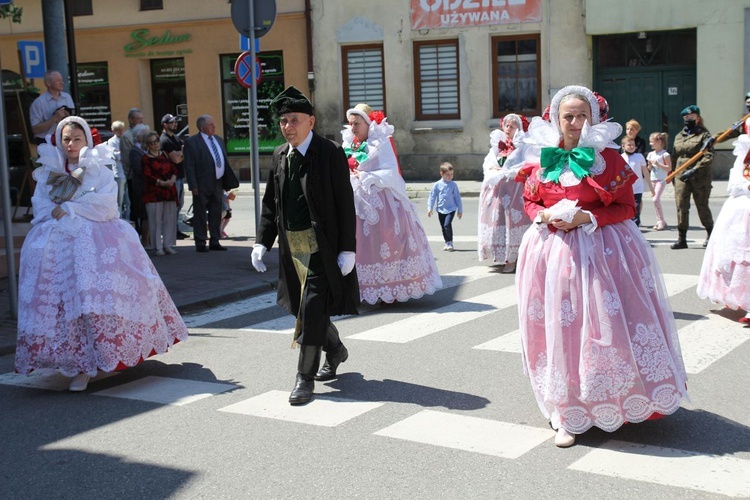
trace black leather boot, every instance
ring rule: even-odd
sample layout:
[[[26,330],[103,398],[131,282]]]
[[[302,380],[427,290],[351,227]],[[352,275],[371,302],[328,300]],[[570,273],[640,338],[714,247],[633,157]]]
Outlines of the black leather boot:
[[[703,248],[706,248],[708,244],[712,231],[713,228],[709,228],[711,229],[707,229],[707,236],[703,243]]]
[[[679,230],[678,236],[678,240],[671,245],[670,248],[673,249],[684,249],[688,248],[687,242],[686,239],[686,232],[680,231]]]
[[[315,346],[301,345],[295,386],[289,397],[289,403],[292,405],[300,405],[308,403],[312,397],[314,389],[314,377],[319,366],[322,350],[320,346]]]
[[[331,380],[336,378],[336,371],[339,365],[348,359],[348,351],[341,341],[336,327],[330,323],[327,331],[326,360],[322,368],[317,373],[314,378],[319,381],[324,381]]]

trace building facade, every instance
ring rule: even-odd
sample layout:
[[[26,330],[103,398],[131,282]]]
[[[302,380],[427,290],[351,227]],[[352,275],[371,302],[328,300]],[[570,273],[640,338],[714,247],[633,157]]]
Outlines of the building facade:
[[[454,0],[395,0],[363,3],[340,0],[312,0],[313,49],[318,129],[336,139],[347,108],[366,100],[374,107],[383,109],[396,130],[394,134],[405,178],[437,178],[437,166],[445,160],[457,167],[456,178],[481,178],[481,162],[489,146],[488,135],[503,115],[512,112],[529,116],[540,115],[556,91],[568,84],[583,84],[601,92],[610,101],[610,117],[622,124],[633,117],[643,125],[643,135],[656,131],[668,131],[671,137],[681,129],[680,109],[697,102],[709,129],[717,134],[744,115],[744,94],[750,87],[748,73],[749,0],[726,0],[719,2],[688,0],[621,2],[617,0]],[[730,144],[717,146],[716,176],[726,176],[732,160]]]
[[[234,65],[241,52],[240,37],[231,20],[230,2],[191,0],[166,0],[159,2],[136,0],[92,0],[87,2],[72,2],[85,13],[73,18],[79,93],[77,97],[78,113],[100,129],[108,130],[113,120],[126,121],[129,108],[138,107],[143,111],[145,123],[161,131],[160,118],[167,113],[179,115],[188,133],[196,133],[196,119],[203,114],[213,115],[217,123],[217,133],[225,137],[233,166],[244,180],[250,179],[248,90],[239,84],[234,73]],[[258,89],[260,128],[259,144],[265,152],[283,142],[267,111],[267,102],[287,84],[293,84],[308,93],[308,64],[307,19],[304,0],[277,0],[275,23],[257,44],[262,77]],[[38,0],[14,0],[16,5],[23,8],[22,23],[14,24],[7,20],[0,21],[0,54],[5,89],[13,88],[22,72],[17,42],[44,40],[42,2]],[[42,78],[27,83],[44,92]]]
[[[654,131],[669,131],[671,138],[681,128],[679,110],[688,104],[699,104],[708,129],[717,134],[745,114],[744,95],[750,88],[750,0],[665,0],[661,2],[605,0],[392,0],[355,2],[340,0],[277,0],[274,26],[258,42],[262,78],[258,88],[260,169],[269,161],[266,154],[282,141],[266,107],[271,96],[292,84],[310,96],[316,108],[316,131],[339,142],[346,110],[362,101],[384,111],[396,129],[394,137],[405,179],[436,179],[441,161],[453,162],[458,179],[480,179],[482,160],[489,147],[489,133],[506,113],[539,116],[557,90],[568,84],[583,84],[601,92],[609,101],[612,119],[623,124],[633,117],[643,124],[642,136]],[[240,50],[239,36],[230,19],[231,2],[191,0],[73,1],[91,13],[74,17],[80,113],[102,128],[115,119],[124,120],[130,107],[140,107],[152,127],[167,112],[183,116],[190,133],[195,133],[195,119],[202,114],[214,115],[242,179],[250,179],[248,92],[237,83],[233,69]],[[0,52],[4,89],[21,73],[17,42],[43,40],[41,0],[14,0],[24,10],[22,24],[0,21]],[[726,176],[732,160],[730,144],[717,146],[716,176]],[[39,78],[33,84],[43,90]]]

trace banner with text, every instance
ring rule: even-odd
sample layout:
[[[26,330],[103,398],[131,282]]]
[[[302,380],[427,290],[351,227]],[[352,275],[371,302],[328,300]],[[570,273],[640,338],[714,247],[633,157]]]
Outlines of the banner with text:
[[[465,27],[502,24],[541,22],[541,0],[411,0],[411,22],[412,30],[427,29]]]

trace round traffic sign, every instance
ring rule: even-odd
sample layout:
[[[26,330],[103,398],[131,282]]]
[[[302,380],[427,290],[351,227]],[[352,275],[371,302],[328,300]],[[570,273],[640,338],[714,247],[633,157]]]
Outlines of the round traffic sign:
[[[252,75],[252,65],[251,52],[247,51],[241,54],[236,61],[234,69],[236,77],[239,83],[246,88],[251,88],[253,84]],[[254,62],[256,75],[255,85],[259,84],[261,79],[261,68],[260,61],[256,55],[256,57]]]
[[[251,39],[260,38],[270,30],[274,23],[276,15],[276,0],[233,0],[231,7],[231,16],[234,27],[241,34]],[[253,9],[254,26],[250,26],[249,16],[251,5]]]

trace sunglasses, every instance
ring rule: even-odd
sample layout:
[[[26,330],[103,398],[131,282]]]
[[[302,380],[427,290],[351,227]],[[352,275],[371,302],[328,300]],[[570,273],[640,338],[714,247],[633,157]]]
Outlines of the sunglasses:
[[[152,140],[147,142],[147,145],[157,144],[160,142],[156,140]]]

